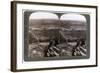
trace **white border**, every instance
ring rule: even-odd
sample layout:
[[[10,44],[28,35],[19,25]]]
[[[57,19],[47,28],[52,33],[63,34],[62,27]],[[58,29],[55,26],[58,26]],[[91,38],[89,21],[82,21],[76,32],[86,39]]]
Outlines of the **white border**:
[[[95,36],[96,32],[96,23],[95,25],[96,21],[95,19],[96,15],[96,9],[92,8],[87,8],[73,7],[69,7],[65,6],[67,7],[61,6],[51,6],[47,5],[49,6],[43,5],[33,5],[29,4],[31,5],[27,4],[17,4],[17,69],[30,69],[35,68],[33,69],[38,68],[43,68],[58,67],[71,66],[75,66],[90,65],[94,65],[96,64],[95,59],[96,61],[96,41],[95,43],[96,39],[96,34]],[[24,24],[23,26],[22,22],[23,24],[22,19],[23,21],[22,16],[22,9],[37,10],[47,10],[56,11],[54,10],[59,11],[70,11],[77,12],[82,13],[80,12],[85,13],[90,13],[90,32],[91,30],[90,35],[90,41],[91,39],[90,46],[90,58],[88,59],[84,59],[78,60],[80,59],[74,60],[66,60],[50,61],[42,61],[26,62],[21,62],[23,61],[22,54],[23,50],[22,52],[24,46],[23,43],[23,39],[24,41],[23,36],[23,28]]]

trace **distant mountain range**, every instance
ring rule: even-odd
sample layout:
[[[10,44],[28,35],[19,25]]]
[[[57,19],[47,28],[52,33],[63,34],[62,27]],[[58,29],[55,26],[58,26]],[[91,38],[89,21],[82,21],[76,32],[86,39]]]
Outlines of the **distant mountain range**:
[[[72,28],[71,27],[75,29],[86,29],[86,27],[87,23],[82,21],[76,21],[66,20],[62,20],[48,19],[36,19],[32,20],[33,19],[29,20],[29,27],[34,28],[44,28],[53,29],[51,28],[55,29],[53,28],[58,28],[62,27],[68,29]]]

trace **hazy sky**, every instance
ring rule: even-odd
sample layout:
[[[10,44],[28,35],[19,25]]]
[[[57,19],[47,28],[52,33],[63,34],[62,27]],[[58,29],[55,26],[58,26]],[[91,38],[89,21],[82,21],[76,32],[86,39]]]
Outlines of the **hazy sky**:
[[[82,21],[86,22],[86,20],[85,16],[79,14],[69,13],[70,14],[66,14],[62,15],[60,19],[63,20],[73,20],[78,21]]]
[[[29,19],[58,19],[58,16],[55,14],[48,12],[36,12],[31,14]]]
[[[58,19],[58,16],[55,14],[48,12],[36,12],[31,14],[29,19]],[[78,21],[82,21],[86,22],[86,20],[85,16],[78,14],[73,13],[69,13],[67,14],[63,14],[60,18],[60,20],[71,20]]]

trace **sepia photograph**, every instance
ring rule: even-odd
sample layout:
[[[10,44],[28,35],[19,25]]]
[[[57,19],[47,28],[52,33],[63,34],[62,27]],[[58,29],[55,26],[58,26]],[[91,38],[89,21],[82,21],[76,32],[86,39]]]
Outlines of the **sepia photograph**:
[[[32,11],[26,10],[24,13],[24,21],[26,25],[25,27],[27,26],[29,27],[24,30],[27,31],[23,33],[27,34],[24,36],[26,40],[25,43],[27,46],[27,47],[24,53],[25,59],[23,59],[27,61],[36,60],[55,59],[60,59],[64,58],[71,59],[76,59],[89,58],[89,41],[88,43],[89,37],[89,26],[90,18],[88,14],[73,13],[69,12],[68,13],[62,12],[38,11]]]
[[[49,3],[34,2],[16,1],[12,1],[11,4],[11,71],[15,72],[26,71],[46,70],[59,69],[79,68],[88,67],[96,67],[97,65],[97,6],[79,5],[69,4]]]

